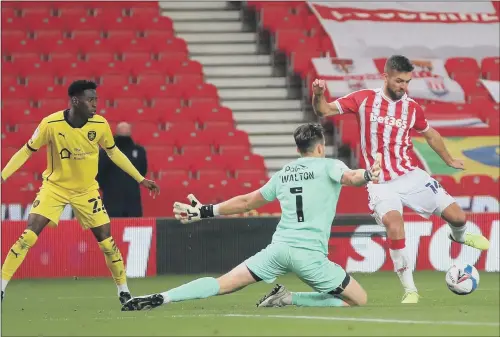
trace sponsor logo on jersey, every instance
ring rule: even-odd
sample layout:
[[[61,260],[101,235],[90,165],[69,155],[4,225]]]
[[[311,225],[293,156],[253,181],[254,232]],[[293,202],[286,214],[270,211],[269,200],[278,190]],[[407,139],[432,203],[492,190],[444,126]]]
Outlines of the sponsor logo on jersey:
[[[394,126],[398,128],[405,129],[407,128],[407,121],[401,119],[397,119],[391,116],[384,116],[386,117],[379,116],[375,116],[372,112],[370,115],[370,121],[372,122],[376,122],[380,124],[388,125],[389,126]]]

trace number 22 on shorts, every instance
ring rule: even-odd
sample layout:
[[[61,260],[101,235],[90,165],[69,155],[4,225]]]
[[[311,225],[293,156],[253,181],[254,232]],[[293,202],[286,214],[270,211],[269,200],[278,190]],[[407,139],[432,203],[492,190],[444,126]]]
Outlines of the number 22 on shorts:
[[[98,197],[90,199],[88,201],[89,203],[93,203],[93,212],[94,214],[99,212],[102,211],[106,214],[107,213],[106,211],[103,203],[100,196],[96,196]],[[99,208],[99,202],[101,199],[101,208]]]

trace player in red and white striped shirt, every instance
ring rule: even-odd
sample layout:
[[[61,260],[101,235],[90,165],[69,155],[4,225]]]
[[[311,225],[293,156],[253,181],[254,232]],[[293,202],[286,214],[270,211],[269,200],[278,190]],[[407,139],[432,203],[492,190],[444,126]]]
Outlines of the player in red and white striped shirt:
[[[328,104],[324,96],[326,85],[324,80],[315,80],[313,84],[313,99],[312,104],[316,114],[321,117],[349,113],[355,114],[359,122],[362,159],[368,169],[372,166],[379,151],[383,156],[381,166],[383,171],[378,184],[367,185],[369,196],[369,206],[376,221],[381,225],[385,226],[390,244],[390,254],[397,273],[405,290],[402,303],[417,303],[419,298],[413,279],[412,271],[414,266],[410,266],[405,247],[404,221],[402,215],[403,206],[407,206],[427,219],[433,214],[439,215],[448,223],[451,230],[450,239],[481,250],[489,249],[489,242],[484,236],[465,232],[466,228],[466,215],[451,196],[426,172],[418,168],[415,161],[410,132],[412,128],[423,135],[430,146],[443,160],[449,166],[458,169],[464,169],[463,161],[453,158],[447,150],[439,133],[429,125],[419,104],[405,94],[412,77],[413,65],[405,56],[396,55],[388,58],[384,71],[384,86],[378,89],[357,91]]]

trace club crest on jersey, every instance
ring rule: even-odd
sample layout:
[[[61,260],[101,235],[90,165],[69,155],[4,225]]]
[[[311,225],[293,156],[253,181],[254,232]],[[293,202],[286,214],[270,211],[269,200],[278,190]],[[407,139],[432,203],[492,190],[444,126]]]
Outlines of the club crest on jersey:
[[[447,95],[449,92],[444,82],[444,79],[440,78],[428,78],[424,80],[429,90],[435,95],[440,97],[441,96]]]
[[[88,138],[91,142],[92,141],[96,138],[96,132],[94,131],[89,131],[88,134]]]
[[[40,201],[39,200],[35,200],[32,207],[35,208],[40,204]]]
[[[384,124],[390,126],[394,126],[398,128],[406,129],[407,127],[407,120],[397,119],[391,116],[384,116],[386,117],[377,116],[371,112],[370,117],[370,122],[376,122],[382,124]]]

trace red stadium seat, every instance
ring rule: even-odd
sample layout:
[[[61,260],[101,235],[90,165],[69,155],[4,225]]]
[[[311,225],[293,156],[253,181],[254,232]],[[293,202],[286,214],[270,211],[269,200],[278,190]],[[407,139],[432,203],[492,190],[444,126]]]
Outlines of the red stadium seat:
[[[201,170],[197,172],[197,178],[207,183],[220,184],[221,181],[228,180],[228,175],[226,171],[224,170]]]
[[[165,98],[161,98],[155,97],[151,102],[151,107],[160,110],[170,113],[176,111],[176,110],[181,108],[181,101],[179,97]]]
[[[302,29],[305,25],[303,16],[297,16],[289,13],[289,9],[285,7],[276,6],[276,7],[265,8],[261,11],[260,24],[263,28],[268,29],[272,32],[274,32],[279,29]]]
[[[63,99],[45,99],[38,101],[38,105],[37,108],[44,111],[49,114],[49,113],[64,110],[68,108],[69,104],[67,100]]]
[[[227,132],[231,131],[235,129],[235,123],[232,121],[205,121],[200,127],[204,130],[218,131],[223,132]]]
[[[163,40],[167,40],[172,38],[176,36],[175,35],[173,31],[160,29],[158,30],[146,28],[142,33],[143,34],[143,38],[148,39],[152,41]]]
[[[137,67],[138,63],[141,67],[141,71],[144,67],[145,69],[145,64],[151,61],[151,57],[150,53],[146,52],[129,52],[122,54],[122,62],[129,65],[129,68],[133,69],[133,67]]]
[[[237,179],[241,182],[258,182],[263,185],[268,179],[265,169],[261,169],[259,170],[238,170],[236,176]]]
[[[264,169],[265,167],[264,159],[262,156],[255,154],[246,154],[248,155],[236,156],[231,158],[230,167],[232,171],[238,172],[239,170],[260,169]]]
[[[182,86],[191,85],[198,85],[204,83],[204,75],[202,74],[176,74],[173,78],[173,83],[177,84],[181,84]]]
[[[174,155],[176,153],[175,148],[175,147],[171,145],[168,145],[164,146],[148,146],[146,147],[147,155],[148,158],[156,157],[163,158]],[[135,131],[133,128],[132,133],[133,131],[132,135],[135,139]]]
[[[122,87],[126,86],[130,84],[130,76],[127,74],[120,75],[116,74],[114,75],[107,75],[102,77],[100,81],[100,85],[104,86],[115,87]]]
[[[168,188],[168,190],[172,188],[177,188],[181,186],[182,182],[186,181],[190,179],[190,175],[189,171],[185,170],[169,170],[160,172],[162,173],[158,175],[160,179],[157,182],[160,188]]]
[[[149,161],[152,166],[151,170],[156,172],[167,171],[179,170],[184,172],[192,170],[196,163],[199,159],[195,157],[183,156],[171,156],[167,157],[163,156],[163,157],[152,158]]]
[[[218,100],[218,95],[217,88],[211,84],[204,83],[194,86],[185,86],[183,89],[184,98],[189,99],[197,98],[198,99],[207,99]]]
[[[98,62],[102,63],[109,62],[113,62],[117,59],[115,59],[115,55],[112,53],[102,53],[97,52],[97,53],[90,52],[85,55],[85,60],[89,62]]]
[[[182,148],[181,152],[183,155],[194,156],[204,157],[213,155],[212,150],[210,145],[205,144],[203,145],[198,145],[182,146]]]
[[[223,144],[225,145],[220,145],[218,148],[218,152],[222,155],[229,156],[240,155],[244,155],[251,154],[251,150],[249,145],[241,145]]]
[[[452,76],[459,73],[468,73],[473,74],[477,77],[479,77],[480,71],[477,61],[473,58],[461,57],[451,58],[447,59],[445,63],[445,67],[449,74]]]
[[[295,51],[305,50],[312,51],[320,51],[324,48],[321,47],[321,37],[308,37],[303,31],[295,30],[279,30],[276,35],[276,47],[287,54],[289,54]]]
[[[312,58],[321,57],[321,51],[312,51],[296,51],[291,54],[291,69],[288,71],[292,71],[303,77],[305,77],[307,74],[313,67],[311,60]]]
[[[157,123],[153,122],[149,122],[142,120],[142,121],[134,123],[132,126],[132,133],[134,138],[140,139],[145,138],[141,136],[143,135],[148,135],[153,134],[156,132],[160,132],[159,126]],[[127,116],[124,116],[124,120],[126,120]],[[171,154],[173,153],[168,153]]]
[[[463,191],[467,191],[468,195],[488,195],[496,197],[498,200],[500,197],[500,192],[498,179],[495,181],[492,177],[484,175],[466,175],[461,177],[460,184],[463,190]]]
[[[141,75],[137,76],[137,84],[146,88],[152,88],[165,87],[167,84],[167,77],[164,75],[160,74],[154,75],[156,74],[148,74],[146,75]]]
[[[176,74],[183,75],[187,74],[194,75],[198,75],[203,74],[203,69],[201,63],[200,63],[196,61],[186,61],[181,64],[181,66],[176,70]]]
[[[157,30],[157,31],[161,30],[167,32],[173,31],[173,23],[170,18],[158,15],[156,16],[151,16],[150,13],[143,13],[137,11],[142,9],[137,8],[132,10],[132,19],[129,25],[140,31],[153,30]]]
[[[214,135],[214,144],[219,146],[220,145],[225,145],[229,144],[234,145],[244,145],[249,146],[250,144],[249,140],[248,135],[247,133],[240,130],[230,130],[232,131],[224,132],[220,132]]]
[[[481,65],[481,73],[483,78],[496,81],[500,81],[500,57],[487,57],[482,60]]]

